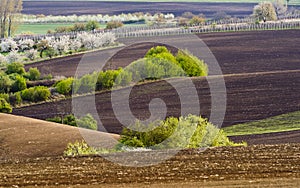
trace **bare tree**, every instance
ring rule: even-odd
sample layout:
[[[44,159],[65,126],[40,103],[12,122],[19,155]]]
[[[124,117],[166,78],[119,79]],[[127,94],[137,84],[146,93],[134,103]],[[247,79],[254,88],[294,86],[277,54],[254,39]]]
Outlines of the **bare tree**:
[[[20,14],[22,10],[22,0],[0,0],[0,38],[3,38],[7,36],[11,36],[12,34],[12,33],[16,27],[17,18]]]

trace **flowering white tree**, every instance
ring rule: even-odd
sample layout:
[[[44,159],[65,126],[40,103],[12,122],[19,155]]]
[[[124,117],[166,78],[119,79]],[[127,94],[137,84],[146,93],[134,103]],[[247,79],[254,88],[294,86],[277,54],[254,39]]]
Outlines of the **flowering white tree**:
[[[31,60],[35,60],[38,55],[38,51],[34,49],[30,49],[32,50],[25,51],[27,52],[25,53],[27,58]]]
[[[26,51],[24,50],[28,50],[32,49],[33,45],[34,47],[35,42],[33,40],[29,39],[22,39],[18,42],[19,50],[22,52]]]
[[[15,50],[11,51],[6,57],[7,64],[8,63],[20,62],[22,59],[21,55]]]
[[[70,42],[70,37],[66,35],[62,36],[52,42],[52,46],[53,48],[56,52],[57,53],[61,55],[65,52],[67,52],[69,50]]]
[[[0,68],[2,68],[6,66],[6,57],[4,55],[0,54]]]
[[[82,46],[81,40],[80,40],[76,38],[77,39],[71,40],[70,39],[69,49],[74,51],[78,51]]]
[[[2,52],[10,52],[14,50],[17,50],[18,49],[18,45],[17,44],[13,39],[9,38],[4,40],[3,40],[0,45],[1,51]]]

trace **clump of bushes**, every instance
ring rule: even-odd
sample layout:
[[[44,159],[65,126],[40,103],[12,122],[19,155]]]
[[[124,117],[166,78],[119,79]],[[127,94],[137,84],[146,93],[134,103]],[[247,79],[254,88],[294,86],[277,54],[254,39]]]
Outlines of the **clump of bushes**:
[[[33,102],[37,102],[44,101],[48,100],[51,95],[51,94],[48,88],[43,86],[37,86],[35,87],[29,88],[22,91],[21,90],[21,95],[22,99],[28,101]]]
[[[0,113],[11,113],[12,112],[12,108],[9,103],[8,103],[6,99],[2,98],[0,98]]]
[[[122,131],[119,147],[127,146],[132,147],[141,147],[155,149],[196,148],[203,147],[230,146],[245,145],[243,144],[237,144],[230,141],[223,131],[219,129],[205,119],[201,117],[193,115],[188,115],[190,116],[177,118],[171,117],[163,121],[154,122],[147,125],[142,124],[139,121],[132,125]],[[141,130],[147,127],[147,129],[152,128],[152,130],[148,132],[139,132],[133,130]]]
[[[98,154],[97,150],[92,147],[88,146],[88,144],[86,142],[82,141],[77,141],[74,143],[69,143],[67,146],[67,147],[64,152],[64,156],[74,157],[77,156],[89,155]]]
[[[91,114],[87,114],[87,115],[80,118],[76,118],[74,115],[70,114],[63,117],[59,117],[59,116],[52,118],[48,118],[47,121],[63,124],[69,125],[73,126],[87,129],[96,130],[98,129],[98,125],[96,120],[95,120]]]

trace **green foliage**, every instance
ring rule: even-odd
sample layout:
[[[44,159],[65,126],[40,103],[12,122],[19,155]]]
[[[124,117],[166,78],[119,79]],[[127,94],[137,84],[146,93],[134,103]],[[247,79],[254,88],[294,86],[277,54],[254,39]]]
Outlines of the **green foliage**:
[[[113,29],[121,27],[124,25],[122,22],[118,21],[111,21],[107,23],[106,28],[107,29]]]
[[[11,104],[12,105],[17,106],[15,105],[20,105],[22,102],[21,92],[17,92],[15,93],[10,95],[9,97],[9,101]]]
[[[65,79],[61,81],[58,82],[55,87],[58,93],[65,95],[70,95],[72,94],[72,90],[74,79],[75,78],[69,78]]]
[[[11,113],[12,112],[12,108],[8,102],[3,98],[0,98],[0,113]]]
[[[194,56],[187,51],[185,51],[179,50],[177,54],[176,59],[179,64],[183,70],[184,70],[187,75],[192,77],[195,76],[207,76],[208,74],[208,68],[206,64],[195,56]]]
[[[296,111],[296,112],[289,113],[269,118],[263,120],[255,121],[247,123],[234,125],[223,129],[225,133],[231,136],[243,135],[260,134],[276,132],[292,131],[296,130],[300,130],[300,111]]]
[[[7,75],[15,73],[20,75],[24,75],[25,73],[24,64],[16,62],[9,64],[7,66],[6,74],[9,74]]]
[[[219,129],[210,123],[205,119],[199,116],[189,115],[190,116],[178,118],[171,117],[163,121],[159,121],[151,123],[147,125],[142,124],[141,122],[137,122],[122,131],[120,142],[125,145],[131,147],[144,147],[148,148],[150,147],[154,149],[161,148],[196,148],[200,147],[221,146],[231,146],[236,144],[230,141],[224,133],[224,132]],[[135,130],[143,130],[144,127],[151,131],[142,132],[134,131]]]
[[[47,121],[63,124],[69,125],[77,127],[85,128],[86,129],[97,130],[98,128],[97,122],[93,117],[91,114],[87,114],[87,115],[80,118],[76,118],[74,115],[70,114],[63,117],[59,117],[59,116],[52,118],[48,118]]]
[[[93,72],[95,73],[85,75],[82,77],[73,81],[73,87],[74,91],[73,92],[74,94],[78,94],[89,93],[95,91],[95,87],[96,87],[98,73],[97,72]]]
[[[3,72],[0,72],[0,93],[9,93],[12,85],[13,84],[13,80],[9,79],[11,78]]]
[[[115,81],[117,77],[120,73],[121,71],[122,73],[122,69],[117,69],[119,70],[108,70],[104,72],[101,71],[99,74],[97,81],[97,90],[107,89],[111,89],[114,85]]]
[[[85,141],[80,141],[82,142],[76,141],[74,144],[70,143],[68,145],[64,152],[64,156],[73,157],[78,156],[89,155],[98,154],[97,150],[89,146],[88,145]]]
[[[40,71],[36,68],[30,68],[28,74],[28,79],[32,81],[34,81],[39,80],[41,75]]]
[[[9,94],[5,93],[0,93],[0,98],[2,98],[6,100],[8,102],[10,102],[9,98]]]
[[[100,27],[100,26],[99,22],[95,21],[89,21],[86,25],[86,30],[88,31],[92,31],[96,29],[99,29]]]
[[[14,92],[22,91],[23,90],[27,88],[26,80],[23,76],[17,75],[16,74],[15,80],[11,87],[11,91]]]
[[[77,122],[78,127],[87,129],[96,130],[98,129],[97,121],[95,120],[91,114],[87,114],[87,115],[82,117],[78,119],[76,119],[76,124]]]
[[[25,100],[33,102],[45,101],[48,100],[51,95],[51,94],[48,88],[43,86],[37,86],[35,87],[29,88],[22,91],[21,94],[22,99]]]

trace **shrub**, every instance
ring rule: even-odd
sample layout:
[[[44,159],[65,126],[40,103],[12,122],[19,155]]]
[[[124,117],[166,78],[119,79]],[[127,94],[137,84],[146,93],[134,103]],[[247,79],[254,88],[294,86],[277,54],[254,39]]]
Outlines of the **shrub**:
[[[24,64],[16,62],[9,64],[7,66],[6,74],[11,74],[16,73],[20,75],[24,75],[25,73]]]
[[[28,78],[30,81],[34,81],[39,80],[41,75],[40,71],[36,68],[30,68],[28,74]]]
[[[7,62],[6,61],[6,57],[0,53],[0,69],[6,67]]]
[[[89,146],[88,145],[85,141],[80,141],[82,142],[76,141],[74,144],[70,143],[68,145],[64,152],[64,156],[75,157],[75,156],[90,155],[97,154],[98,152],[93,148]]]
[[[0,98],[0,112],[3,113],[11,113],[12,111],[12,109],[10,105],[4,98]]]
[[[17,92],[13,94],[12,93],[9,97],[9,100],[12,106],[13,104],[13,106],[20,105],[22,103],[21,92]]]
[[[97,81],[97,77],[98,73],[95,72],[92,74],[85,75],[79,79],[75,79],[73,82],[73,92],[74,94],[78,94],[89,93],[95,91]]]
[[[23,100],[25,100],[33,102],[45,101],[46,100],[51,96],[51,94],[48,88],[43,86],[36,86],[38,87],[34,87],[27,89],[26,89],[21,92],[21,96]]]
[[[195,16],[190,20],[189,24],[192,25],[201,25],[205,23],[205,18],[203,17]]]
[[[111,89],[114,85],[115,81],[117,77],[120,73],[123,70],[121,69],[117,70],[108,70],[104,72],[101,71],[99,74],[97,81],[97,88],[95,89],[99,90],[106,89]]]
[[[76,124],[77,122],[78,127],[87,129],[96,130],[98,129],[97,121],[95,120],[91,114],[87,114],[87,115],[82,117],[78,119],[76,119]]]
[[[48,118],[47,121],[63,124],[72,126],[79,127],[87,129],[96,130],[98,129],[97,121],[95,120],[91,114],[87,114],[87,115],[80,118],[76,118],[74,115],[70,114],[63,117],[59,117],[59,116],[52,118]]]
[[[207,76],[208,74],[208,68],[206,64],[201,60],[200,60],[195,56],[194,56],[187,51],[185,51],[179,50],[177,54],[176,59],[179,64],[188,76]]]
[[[14,92],[22,91],[23,90],[27,88],[26,80],[23,76],[19,75],[18,76],[17,74],[14,82],[11,87],[11,91]]]
[[[121,27],[124,25],[122,22],[118,21],[111,21],[107,23],[106,28],[107,29],[113,29]]]
[[[7,75],[3,72],[0,71],[0,93],[6,93],[10,92],[11,87],[13,83],[13,82],[8,75]]]
[[[198,116],[190,115],[186,117],[182,117],[178,119],[173,117],[169,118],[164,121],[159,121],[144,125],[138,122],[124,129],[121,135],[120,143],[130,147],[150,147],[154,149],[163,148],[194,148],[216,146],[231,146],[236,144],[231,142],[223,132],[219,129],[210,123],[205,119]],[[131,129],[140,130],[144,127],[151,128],[153,129],[148,132],[142,132],[134,131]]]
[[[9,94],[5,93],[0,93],[0,98],[6,99],[5,100],[9,103],[10,102],[9,98]]]
[[[58,93],[65,95],[70,95],[72,94],[72,90],[74,79],[75,78],[68,78],[64,80],[58,82],[55,87]]]

